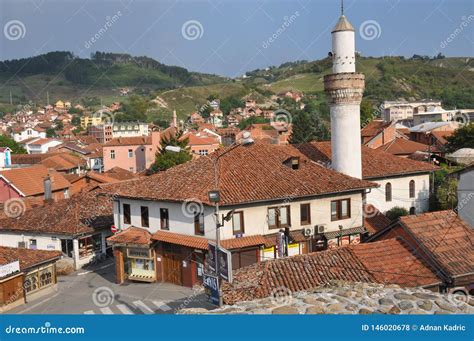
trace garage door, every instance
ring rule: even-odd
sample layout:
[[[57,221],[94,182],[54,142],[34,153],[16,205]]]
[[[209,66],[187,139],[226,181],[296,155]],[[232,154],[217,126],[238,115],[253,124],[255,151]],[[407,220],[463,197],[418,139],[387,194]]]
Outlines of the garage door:
[[[238,251],[233,251],[232,254],[232,267],[234,270],[239,268],[253,264],[257,262],[258,260],[258,256],[259,249],[255,248],[254,249],[250,249]]]

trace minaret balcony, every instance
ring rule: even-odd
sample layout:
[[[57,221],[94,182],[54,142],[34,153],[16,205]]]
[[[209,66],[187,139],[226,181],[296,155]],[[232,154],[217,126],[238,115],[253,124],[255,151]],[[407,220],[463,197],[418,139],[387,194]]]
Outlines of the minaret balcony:
[[[325,92],[331,104],[357,104],[361,102],[365,86],[365,76],[361,73],[339,73],[337,74],[331,74],[324,76],[324,84]]]

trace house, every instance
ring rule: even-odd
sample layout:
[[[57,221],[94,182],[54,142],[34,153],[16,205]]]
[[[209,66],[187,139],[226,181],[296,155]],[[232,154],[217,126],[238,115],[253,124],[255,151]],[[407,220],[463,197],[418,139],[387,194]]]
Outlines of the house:
[[[458,164],[464,165],[468,165],[474,162],[474,149],[472,148],[461,148],[452,153],[448,154],[446,156],[448,160],[455,162]]]
[[[6,218],[0,220],[0,246],[17,247],[32,249],[60,251],[73,262],[76,269],[86,264],[95,258],[107,252],[106,239],[111,233],[110,229],[113,224],[112,207],[112,198],[92,192],[78,194],[70,198],[25,211],[23,215],[17,218]]]
[[[223,118],[223,113],[221,110],[217,109],[215,110],[214,110],[210,113],[210,117],[208,119],[208,123],[209,123],[218,128],[222,127],[224,119]]]
[[[12,164],[11,159],[11,149],[8,147],[0,147],[0,170],[6,169],[10,168]]]
[[[165,281],[190,287],[202,279],[202,273],[209,241],[215,239],[215,205],[208,197],[208,192],[216,189],[216,176],[220,193],[219,213],[230,218],[219,230],[222,245],[231,251],[235,269],[266,259],[307,253],[318,250],[322,245],[311,237],[316,234],[326,241],[322,248],[334,248],[341,245],[358,243],[365,230],[363,225],[362,204],[365,193],[378,185],[369,181],[356,179],[333,171],[313,162],[293,147],[256,143],[252,145],[235,145],[151,176],[112,185],[105,185],[115,196],[117,200],[114,204],[114,221],[120,232],[107,240],[114,247],[117,264],[116,274],[119,284],[127,279],[150,281]],[[126,269],[122,264],[131,264]]]
[[[288,144],[292,129],[291,125],[283,122],[273,122],[269,123],[263,123],[251,124],[245,131],[250,132],[252,139],[266,143],[273,144],[279,144],[283,145]],[[242,131],[236,134],[236,141],[241,141],[244,131]]]
[[[416,251],[417,256],[432,267],[441,281],[441,290],[456,293],[468,292],[471,296],[474,292],[472,286],[474,282],[474,252],[472,246],[474,235],[473,229],[452,210],[448,210],[401,217],[397,223],[392,225],[370,237],[368,241],[377,241],[395,238],[401,238],[411,245]]]
[[[461,126],[458,122],[429,122],[418,125],[409,128],[410,136],[410,140],[429,145],[432,145],[434,142],[432,135],[438,133],[442,133],[446,136],[448,136]]]
[[[55,290],[57,286],[56,266],[55,262],[61,257],[61,253],[57,251],[52,251],[0,246],[0,313],[9,310],[27,302],[43,296],[52,294]]]
[[[53,170],[49,170],[42,165],[36,165],[26,168],[17,168],[0,172],[0,202],[5,202],[10,199],[23,198],[40,198],[47,196],[47,199],[59,200],[69,197],[69,191],[70,183],[65,179],[63,175]],[[52,193],[45,193],[45,187],[47,188],[46,192],[48,192],[49,185]],[[50,180],[50,184],[46,185],[46,180]]]
[[[271,296],[283,288],[293,293],[300,291],[308,291],[332,281],[343,281],[371,283],[395,284],[404,287],[421,287],[438,292],[440,281],[428,264],[418,259],[413,248],[401,238],[394,238],[373,243],[351,245],[341,248],[285,258],[264,261],[236,270],[233,274],[233,283],[223,282],[222,291],[224,304],[234,304],[240,301],[254,300]]]
[[[380,186],[371,190],[366,197],[367,203],[371,204],[384,213],[395,206],[402,207],[413,214],[427,211],[429,207],[430,183],[430,173],[439,168],[428,163],[398,157],[378,149],[371,149],[362,145],[362,179],[377,183]],[[323,141],[321,142],[312,142],[300,145],[297,148],[304,154],[314,161],[332,168],[331,161],[331,156],[332,150],[330,141]]]
[[[473,228],[474,228],[474,163],[474,159],[471,164],[457,171],[450,174],[450,176],[454,176],[458,180],[457,195],[458,204],[457,205],[457,212],[459,216]]]
[[[204,123],[205,121],[203,117],[197,112],[194,112],[189,116],[188,121],[192,124],[197,124]]]
[[[457,111],[455,110],[445,110],[443,109],[441,110],[413,113],[413,124],[415,125],[419,125],[423,123],[430,122],[440,121],[444,122],[453,121],[456,115]]]
[[[418,152],[435,154],[433,155],[439,154],[438,151],[433,148],[432,147],[430,151],[430,146],[417,142],[406,139],[408,138],[397,137],[391,141],[377,148],[378,149],[389,153],[396,156],[406,158]]]
[[[141,137],[123,137],[115,138],[103,145],[103,157],[104,171],[107,171],[115,167],[120,167],[135,173],[143,171],[149,168],[155,160],[155,155],[159,148],[162,134],[158,130],[149,136]]]
[[[84,172],[87,165],[87,162],[82,158],[69,153],[61,153],[52,156],[41,161],[42,165],[49,169],[53,169],[61,173],[66,174],[76,174],[80,175]]]
[[[22,143],[27,151],[28,154],[42,154],[46,153],[51,149],[63,143],[59,140],[51,138],[38,138],[25,143],[25,142]]]
[[[43,139],[46,138],[46,132],[44,129],[37,127],[34,128],[30,127],[17,127],[19,128],[14,128],[12,131],[12,138],[13,138],[15,142],[21,142],[28,139],[35,138],[39,138]]]
[[[408,120],[413,120],[413,115],[415,114],[429,111],[442,110],[441,101],[431,100],[427,100],[413,101],[409,102],[404,100],[396,101],[384,101],[381,106],[383,119],[387,122],[395,121]]]
[[[182,135],[180,139],[185,140],[183,139],[188,139],[188,144],[190,151],[194,158],[211,154],[215,151],[220,147],[219,139],[215,137],[215,133],[212,134],[188,132],[188,133]]]
[[[149,136],[149,127],[147,123],[143,122],[137,122],[114,122],[112,125],[112,138],[124,137],[145,136]]]

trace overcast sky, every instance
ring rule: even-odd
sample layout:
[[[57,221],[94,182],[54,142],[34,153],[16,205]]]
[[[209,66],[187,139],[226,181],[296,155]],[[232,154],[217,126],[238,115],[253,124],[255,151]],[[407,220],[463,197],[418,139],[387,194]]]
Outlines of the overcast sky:
[[[324,57],[330,49],[331,43],[330,31],[340,14],[340,5],[338,0],[270,0],[266,1],[232,0],[183,0],[177,1],[145,0],[0,0],[0,22],[3,33],[0,37],[0,60],[32,56],[50,51],[63,50],[71,51],[78,56],[87,57],[94,51],[105,51],[149,56],[169,65],[179,65],[193,71],[213,73],[235,77],[247,71],[301,59],[312,60]],[[474,0],[345,0],[345,14],[356,29],[356,49],[366,56],[399,55],[410,56],[414,54],[434,55],[440,52],[447,56],[474,56]]]

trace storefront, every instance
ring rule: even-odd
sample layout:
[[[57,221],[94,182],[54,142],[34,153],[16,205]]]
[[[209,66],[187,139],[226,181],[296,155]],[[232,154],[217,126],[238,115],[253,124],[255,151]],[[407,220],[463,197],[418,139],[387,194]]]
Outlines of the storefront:
[[[155,253],[153,249],[147,248],[132,247],[128,247],[124,249],[124,256],[125,274],[129,280],[152,282],[156,281],[155,260]]]

